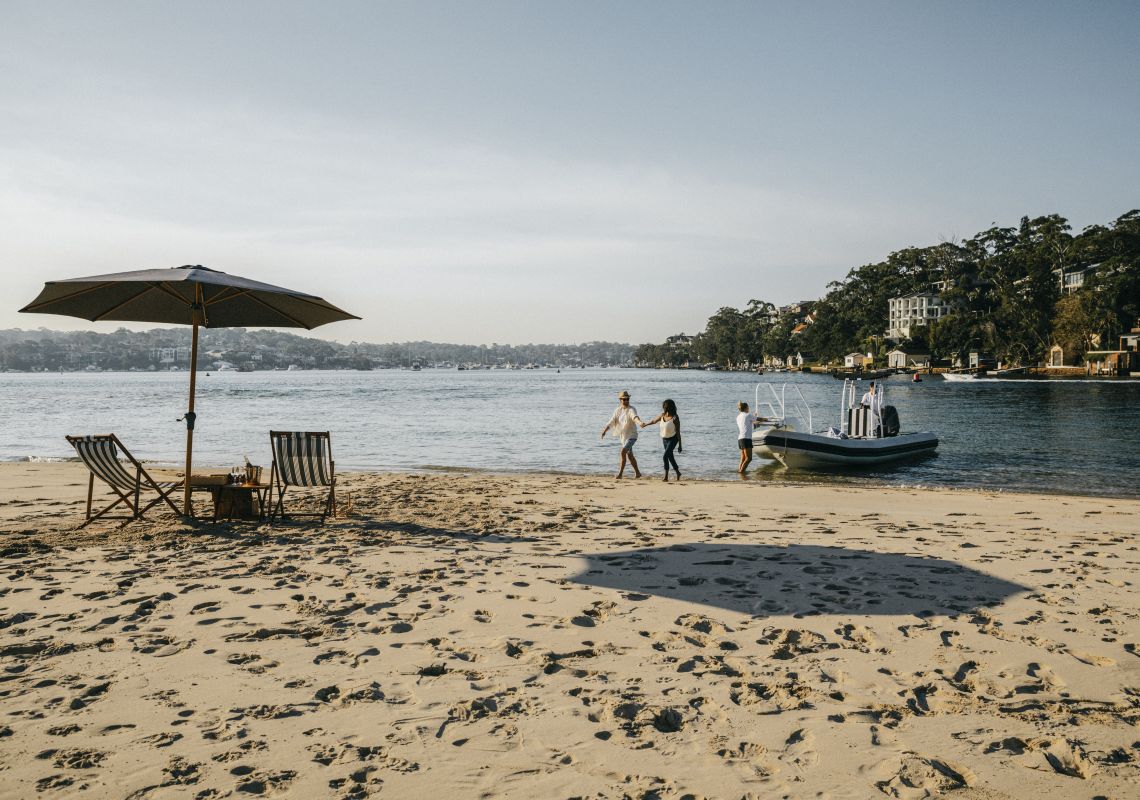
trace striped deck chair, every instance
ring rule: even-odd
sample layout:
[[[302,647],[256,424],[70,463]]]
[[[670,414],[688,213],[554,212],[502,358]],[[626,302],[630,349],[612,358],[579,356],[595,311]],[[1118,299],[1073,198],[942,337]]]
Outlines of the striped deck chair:
[[[322,512],[287,515],[290,516],[320,516],[323,522],[325,517],[336,514],[335,471],[331,448],[331,437],[329,432],[293,432],[271,431],[270,435],[273,458],[271,470],[271,484],[276,491],[276,501],[270,514],[270,521],[279,516],[286,516],[283,503],[286,490],[290,487],[310,488],[317,487],[329,487]]]
[[[114,433],[105,435],[67,436],[67,441],[72,445],[80,459],[89,470],[89,482],[85,521],[79,527],[83,527],[100,518],[125,520],[122,525],[141,518],[153,506],[165,501],[176,515],[181,513],[170,499],[171,494],[182,488],[184,482],[156,482],[130,453]],[[94,482],[96,477],[107,484],[117,496],[116,500],[93,516],[92,509]],[[103,516],[122,503],[131,512],[129,516]],[[152,491],[158,495],[144,506],[141,505],[143,491],[149,497]],[[126,461],[119,461],[120,453]]]

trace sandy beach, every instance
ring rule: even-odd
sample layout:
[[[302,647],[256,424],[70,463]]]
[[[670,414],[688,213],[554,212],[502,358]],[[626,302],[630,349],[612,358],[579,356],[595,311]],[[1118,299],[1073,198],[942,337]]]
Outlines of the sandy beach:
[[[86,472],[77,464],[0,465],[0,797],[87,797],[792,798],[1126,798],[1140,795],[1140,601],[1136,586],[1140,500],[730,482],[615,481],[611,478],[447,473],[342,475],[342,516],[322,524],[187,526],[169,514],[119,529],[107,523],[76,531],[86,497]]]

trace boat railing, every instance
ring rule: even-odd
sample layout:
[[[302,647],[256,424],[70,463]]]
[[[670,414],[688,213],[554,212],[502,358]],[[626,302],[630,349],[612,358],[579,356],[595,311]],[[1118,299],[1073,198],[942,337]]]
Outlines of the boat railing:
[[[797,420],[802,430],[809,432],[813,431],[812,411],[797,384],[790,384],[793,393],[788,394],[789,383],[781,384],[778,392],[775,385],[770,383],[758,383],[755,390],[754,401],[754,408],[757,414],[763,409],[767,410],[765,416],[774,421],[776,427],[786,427],[789,416]],[[760,400],[762,386],[767,388],[771,396],[770,400]]]

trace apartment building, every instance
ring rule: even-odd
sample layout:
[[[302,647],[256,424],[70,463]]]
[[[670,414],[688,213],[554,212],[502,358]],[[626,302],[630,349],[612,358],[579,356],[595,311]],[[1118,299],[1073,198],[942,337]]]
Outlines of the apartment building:
[[[929,292],[920,292],[905,296],[889,299],[889,322],[886,338],[896,340],[911,338],[913,328],[924,326],[949,314],[951,309],[943,300],[940,294]]]

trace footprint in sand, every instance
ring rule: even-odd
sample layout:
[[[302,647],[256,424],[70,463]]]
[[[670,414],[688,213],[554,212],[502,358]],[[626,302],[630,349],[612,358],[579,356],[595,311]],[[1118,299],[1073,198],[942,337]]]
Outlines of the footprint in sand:
[[[1048,666],[1034,662],[1028,665],[1027,674],[1038,681],[1040,687],[1046,691],[1056,691],[1066,687],[1066,682],[1056,675],[1052,669]]]
[[[609,601],[595,601],[590,608],[586,609],[581,615],[576,616],[571,619],[572,624],[582,627],[594,627],[598,624],[605,622],[610,616],[612,612],[616,607],[616,603]]]
[[[1068,647],[1065,652],[1072,656],[1083,663],[1093,666],[1102,667],[1114,666],[1117,662],[1111,658]]]
[[[272,794],[285,791],[298,773],[292,770],[281,770],[269,772],[257,772],[251,767],[235,767],[231,772],[239,777],[235,790],[239,793],[258,795]]]
[[[1029,768],[1039,770],[1051,770],[1059,774],[1084,779],[1092,778],[1096,771],[1095,766],[1089,759],[1080,745],[1070,740],[1064,739],[1034,738],[1024,739],[1014,736],[991,744],[986,748],[985,753],[1005,752],[1012,755],[1015,762]]]
[[[786,739],[784,751],[784,760],[802,769],[810,768],[818,762],[819,756],[815,748],[815,737],[813,733],[805,729],[797,729]]]
[[[969,768],[955,764],[944,759],[928,757],[912,752],[907,752],[901,756],[901,761],[891,778],[876,783],[876,787],[887,796],[906,800],[942,796],[946,793],[967,788],[977,783],[977,777]]]

